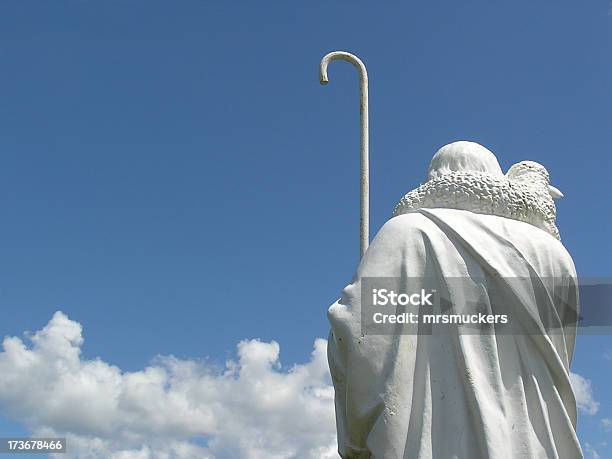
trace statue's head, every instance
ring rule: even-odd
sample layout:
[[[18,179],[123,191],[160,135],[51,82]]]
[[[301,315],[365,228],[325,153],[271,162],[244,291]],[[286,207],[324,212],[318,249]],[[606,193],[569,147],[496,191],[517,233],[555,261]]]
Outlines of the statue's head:
[[[461,171],[468,171],[485,172],[497,176],[502,176],[504,175],[494,154],[489,150],[478,143],[466,141],[457,141],[444,146],[438,150],[431,160],[429,167],[427,180],[431,180],[447,173]]]
[[[553,199],[558,199],[563,197],[563,193],[555,187],[550,184],[549,173],[543,165],[533,161],[522,161],[511,166],[506,175],[510,180],[521,181],[534,184],[540,184],[548,188],[548,190]]]

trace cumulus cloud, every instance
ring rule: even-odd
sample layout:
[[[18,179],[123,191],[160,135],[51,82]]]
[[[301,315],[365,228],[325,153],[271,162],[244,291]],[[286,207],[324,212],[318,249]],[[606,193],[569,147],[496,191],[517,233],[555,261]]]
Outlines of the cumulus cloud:
[[[147,367],[137,372],[127,372],[99,359],[86,359],[80,354],[83,337],[81,325],[57,311],[47,325],[24,340],[18,337],[5,337],[0,355],[0,411],[23,423],[37,436],[67,436],[68,451],[62,458],[148,459],[227,458],[261,459],[302,458],[306,459],[337,458],[333,404],[333,389],[328,375],[325,340],[316,339],[310,361],[287,369],[281,367],[277,342],[243,341],[237,347],[238,358],[220,369],[201,361],[177,359],[171,356],[159,356]]]
[[[577,408],[585,414],[594,415],[599,409],[599,402],[594,400],[591,381],[576,373],[570,373],[570,381],[576,397]]]
[[[601,459],[601,457],[591,444],[585,442],[585,446],[584,450],[585,454],[585,459]]]
[[[605,418],[601,419],[601,425],[603,429],[607,432],[612,432],[612,419],[608,418]]]

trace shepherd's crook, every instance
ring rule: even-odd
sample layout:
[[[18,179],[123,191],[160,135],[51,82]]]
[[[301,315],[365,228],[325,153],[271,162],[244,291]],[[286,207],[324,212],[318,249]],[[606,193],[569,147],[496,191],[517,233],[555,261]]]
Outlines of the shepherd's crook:
[[[330,53],[323,57],[320,64],[320,82],[323,86],[328,83],[327,68],[330,62],[336,60],[344,60],[354,65],[360,71],[360,113],[361,135],[360,176],[360,255],[363,256],[369,244],[369,131],[368,108],[368,79],[366,67],[360,59],[354,55],[343,51],[336,51]]]

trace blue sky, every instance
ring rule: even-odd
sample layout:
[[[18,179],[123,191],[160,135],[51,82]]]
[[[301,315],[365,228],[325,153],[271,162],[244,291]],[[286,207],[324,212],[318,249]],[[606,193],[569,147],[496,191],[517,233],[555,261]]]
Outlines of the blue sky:
[[[338,48],[354,52],[364,60],[370,73],[371,234],[385,222],[399,197],[423,180],[430,157],[442,145],[460,138],[480,142],[497,154],[503,169],[524,158],[544,163],[566,198],[558,203],[558,227],[581,276],[610,276],[612,208],[609,189],[612,152],[612,10],[608,1],[252,2],[128,0],[124,1],[1,2],[0,7],[0,216],[0,280],[1,336],[16,336],[43,328],[58,309],[83,326],[83,357],[111,363],[128,372],[141,370],[158,354],[220,363],[235,356],[237,342],[253,338],[280,343],[282,364],[308,363],[315,337],[327,337],[326,309],[350,279],[358,259],[358,106],[356,73],[347,63],[332,63],[328,87],[318,85],[318,62],[323,55]],[[579,436],[603,457],[612,457],[612,433],[605,431],[602,419],[612,417],[612,360],[603,356],[612,349],[611,336],[580,336],[572,370],[590,380],[598,412],[579,416]],[[1,435],[25,433],[23,420],[0,417]]]

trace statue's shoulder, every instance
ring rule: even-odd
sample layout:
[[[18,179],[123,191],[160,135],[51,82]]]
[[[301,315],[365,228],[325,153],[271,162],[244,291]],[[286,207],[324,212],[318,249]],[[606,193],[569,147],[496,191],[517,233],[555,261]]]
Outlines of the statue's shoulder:
[[[417,210],[417,211],[410,212],[394,216],[385,223],[381,229],[381,232],[409,232],[418,233],[424,231],[430,230],[436,227],[427,216]]]
[[[416,211],[395,216],[388,220],[379,231],[372,243],[378,242],[386,244],[402,245],[409,244],[413,244],[417,241],[421,241],[430,238],[434,235],[441,235],[443,232],[438,225],[425,215],[418,210]]]

